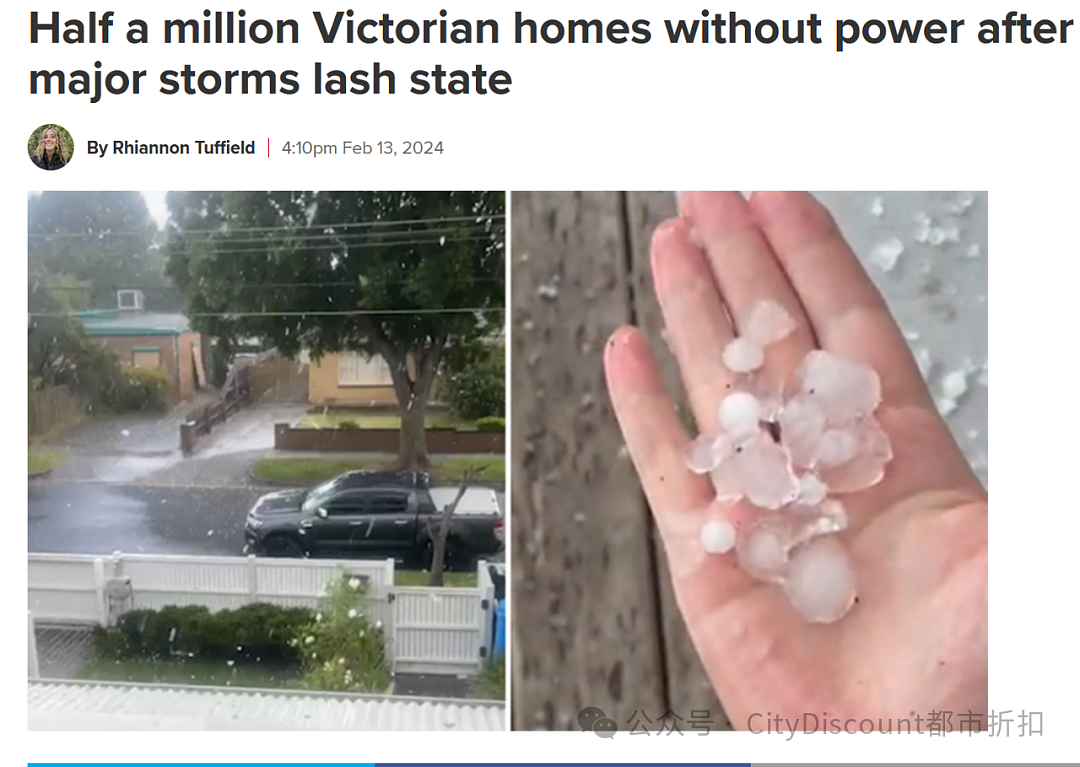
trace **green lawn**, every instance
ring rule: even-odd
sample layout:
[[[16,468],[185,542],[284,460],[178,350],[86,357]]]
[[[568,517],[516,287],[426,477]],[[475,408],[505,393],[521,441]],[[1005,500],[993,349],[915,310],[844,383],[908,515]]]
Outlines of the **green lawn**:
[[[477,699],[488,700],[505,700],[505,658],[503,657],[488,665],[484,669],[473,681],[470,691],[470,696]]]
[[[429,586],[430,573],[422,571],[402,570],[395,570],[395,586]],[[444,587],[461,588],[475,588],[477,584],[477,574],[473,572],[443,572]]]
[[[258,461],[251,471],[256,478],[280,482],[295,482],[299,484],[310,484],[328,479],[348,471],[377,469],[393,461],[392,455],[368,458],[265,458]],[[446,482],[460,480],[467,469],[480,470],[479,481],[497,482],[505,480],[505,459],[501,456],[489,458],[452,457],[434,459],[433,479]]]
[[[353,424],[352,428],[375,429],[401,429],[401,420],[397,414],[385,412],[369,413],[346,410],[342,411],[331,411],[325,414],[310,414],[300,419],[295,428],[333,429],[342,428],[343,424]],[[447,413],[435,413],[426,415],[425,424],[426,428],[451,428],[473,426],[468,422],[462,421]]]
[[[40,450],[30,450],[28,456],[28,474],[34,474],[53,469],[62,464],[67,460],[67,456],[63,452]]]
[[[142,683],[270,688],[296,687],[301,673],[299,669],[266,668],[250,664],[230,666],[225,662],[189,659],[183,660],[129,660],[121,661],[100,659],[89,662],[78,672],[77,678],[87,680]]]

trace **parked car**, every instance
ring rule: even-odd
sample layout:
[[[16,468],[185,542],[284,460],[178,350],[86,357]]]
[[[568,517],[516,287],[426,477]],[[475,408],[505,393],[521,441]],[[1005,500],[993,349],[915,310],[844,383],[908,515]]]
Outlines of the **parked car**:
[[[256,501],[245,522],[246,549],[255,553],[281,557],[393,558],[410,566],[430,567],[436,537],[444,510],[455,498],[459,487],[432,487],[427,474],[359,471],[346,473],[308,490],[285,490],[264,495]],[[452,518],[444,564],[450,569],[474,568],[476,561],[502,551],[502,516],[495,491],[480,487],[468,487]]]

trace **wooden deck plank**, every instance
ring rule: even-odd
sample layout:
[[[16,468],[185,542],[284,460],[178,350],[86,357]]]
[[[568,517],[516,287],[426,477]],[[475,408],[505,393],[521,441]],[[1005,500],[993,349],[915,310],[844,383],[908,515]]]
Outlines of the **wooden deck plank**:
[[[516,192],[512,198],[512,359],[511,509],[513,606],[513,729],[576,730],[579,711],[596,705],[623,730],[636,711],[663,712],[666,702],[655,575],[651,555],[651,522],[607,397],[602,365],[603,345],[613,330],[630,320],[629,256],[622,194]]]
[[[631,241],[633,298],[636,323],[649,340],[669,391],[683,413],[688,413],[683,389],[677,366],[662,337],[663,321],[652,284],[650,264],[650,240],[655,227],[664,220],[677,214],[674,192],[634,192],[627,194],[628,229]],[[689,721],[692,712],[708,711],[714,730],[731,728],[694,648],[675,600],[666,558],[654,527],[658,567],[658,585],[661,607],[661,625],[664,647],[667,694],[671,711]]]

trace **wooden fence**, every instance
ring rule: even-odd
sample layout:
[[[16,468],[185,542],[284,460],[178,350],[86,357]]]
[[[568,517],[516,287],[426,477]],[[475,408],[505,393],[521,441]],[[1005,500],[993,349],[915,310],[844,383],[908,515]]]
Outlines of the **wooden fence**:
[[[612,330],[628,322],[644,328],[662,358],[661,321],[650,283],[648,250],[651,232],[660,221],[675,214],[674,193],[569,192],[517,192],[512,198],[512,494],[513,586],[515,597],[512,649],[513,729],[576,730],[579,710],[595,705],[623,726],[639,710],[656,722],[668,710],[688,720],[691,712],[709,711],[713,730],[730,728],[693,648],[674,599],[664,554],[608,399],[602,366],[603,347]],[[681,398],[681,386],[672,361],[665,360],[669,390]]]
[[[85,416],[81,403],[68,387],[57,386],[28,392],[28,434],[29,438],[43,437],[73,426],[83,420]]]
[[[293,402],[302,403],[307,402],[309,394],[309,366],[289,359],[269,355],[265,355],[248,366],[251,397],[255,402]]]

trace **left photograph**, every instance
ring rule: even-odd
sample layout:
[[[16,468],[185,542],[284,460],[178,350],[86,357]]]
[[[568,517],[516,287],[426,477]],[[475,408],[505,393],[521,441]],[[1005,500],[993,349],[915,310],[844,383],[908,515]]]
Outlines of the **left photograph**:
[[[28,701],[30,730],[506,730],[505,394],[506,196],[504,192],[336,192],[48,191],[28,194]]]

